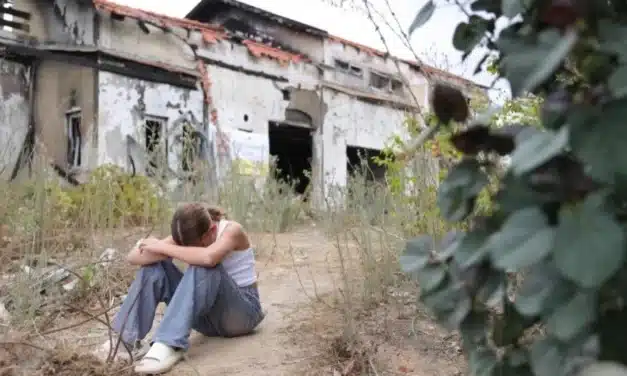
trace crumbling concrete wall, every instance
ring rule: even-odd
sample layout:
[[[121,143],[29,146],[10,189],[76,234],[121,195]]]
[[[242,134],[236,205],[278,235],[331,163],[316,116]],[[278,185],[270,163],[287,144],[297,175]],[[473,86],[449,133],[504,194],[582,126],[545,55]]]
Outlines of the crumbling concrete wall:
[[[170,85],[150,82],[106,72],[100,72],[98,83],[99,108],[98,143],[98,164],[114,164],[127,169],[131,173],[133,167],[129,160],[128,151],[141,155],[137,148],[145,147],[144,122],[147,116],[164,119],[166,126],[165,140],[167,140],[167,159],[169,169],[176,173],[181,171],[181,151],[180,136],[182,132],[182,126],[186,121],[198,130],[203,131],[203,96],[200,90],[175,87]],[[144,173],[136,165],[136,173]]]
[[[394,135],[407,136],[403,125],[406,114],[403,110],[364,101],[343,93],[327,89],[324,93],[324,97],[329,109],[324,119],[323,141],[324,145],[324,186],[345,186],[347,181],[347,165],[346,146],[355,146],[378,150],[384,149],[385,145]]]
[[[414,67],[403,61],[398,61],[398,67],[392,58],[381,55],[378,51],[357,45],[352,45],[339,40],[327,39],[324,44],[325,54],[325,64],[330,67],[334,67],[336,60],[349,62],[362,70],[362,76],[356,80],[345,81],[345,77],[351,75],[331,69],[325,70],[324,77],[325,81],[340,83],[349,81],[351,87],[369,93],[385,96],[387,94],[370,87],[370,72],[376,72],[385,74],[402,81],[408,81],[410,87],[405,87],[401,96],[390,92],[389,96],[406,102],[415,104],[410,91],[414,94],[420,105],[426,108],[428,104],[428,90],[429,84],[425,76]]]
[[[268,52],[270,56],[255,57],[247,46],[232,43],[228,41],[221,41],[197,51],[199,55],[211,60],[220,61],[230,67],[224,67],[212,64],[206,65],[210,82],[212,102],[216,109],[220,128],[227,132],[233,130],[242,130],[267,137],[270,122],[282,122],[286,120],[286,109],[301,111],[312,120],[311,126],[315,133],[321,132],[322,120],[327,109],[319,93],[319,72],[313,64],[302,62],[285,62],[272,57],[272,51]],[[312,171],[315,197],[318,193],[321,159],[322,144],[314,133]],[[215,148],[219,154],[226,151],[219,143]],[[222,161],[221,154],[217,158]]]
[[[19,155],[24,143],[28,132],[29,122],[30,107],[28,99],[29,91],[29,68],[24,65],[6,60],[0,61],[0,93],[2,100],[0,103],[0,180],[9,180],[18,160]]]
[[[14,8],[30,13],[30,20],[28,21],[30,28],[28,35],[42,42],[54,42],[62,44],[68,44],[73,43],[81,45],[93,45],[95,40],[94,15],[93,4],[89,1],[63,0],[46,1],[32,0],[15,0]]]
[[[68,170],[74,168],[74,173],[83,173],[96,166],[94,142],[96,120],[95,79],[97,74],[95,68],[83,67],[58,61],[46,60],[41,62],[37,73],[35,109],[35,125],[38,140],[41,144],[43,154],[60,167]],[[68,149],[68,118],[72,112],[80,113],[81,157],[81,166],[69,166],[67,157]]]
[[[188,44],[188,32],[180,28],[173,27],[167,32],[151,24],[144,24],[140,27],[137,20],[129,17],[122,20],[112,18],[109,14],[100,12],[99,29],[99,47],[115,50],[126,55],[140,57],[145,60],[149,60],[189,69],[195,69],[196,63],[193,52]],[[193,32],[194,38],[200,40],[199,32]]]

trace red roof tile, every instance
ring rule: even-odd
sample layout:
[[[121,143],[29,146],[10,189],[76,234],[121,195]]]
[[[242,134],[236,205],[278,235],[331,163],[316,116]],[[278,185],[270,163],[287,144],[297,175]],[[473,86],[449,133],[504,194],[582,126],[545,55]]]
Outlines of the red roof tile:
[[[296,63],[308,60],[301,55],[296,54],[283,50],[277,48],[271,47],[265,44],[256,42],[251,40],[244,40],[243,43],[248,49],[251,54],[256,57],[260,57],[265,56],[277,60],[281,65],[286,65],[292,62]]]
[[[118,4],[105,0],[93,0],[94,7],[101,11],[105,11],[152,23],[164,27],[180,27],[186,29],[201,31],[204,40],[208,43],[214,43],[218,40],[223,38],[227,35],[222,27],[210,25],[196,21],[172,17],[144,10]]]
[[[349,40],[335,36],[329,35],[329,39],[347,45],[351,46],[359,50],[369,54],[381,57],[385,57],[387,54],[384,52]]]

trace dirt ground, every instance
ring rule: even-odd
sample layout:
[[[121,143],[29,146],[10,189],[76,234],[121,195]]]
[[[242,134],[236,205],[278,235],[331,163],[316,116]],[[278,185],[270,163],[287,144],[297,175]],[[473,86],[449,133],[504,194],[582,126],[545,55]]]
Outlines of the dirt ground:
[[[192,336],[192,345],[185,360],[172,371],[170,375],[219,375],[242,376],[321,375],[340,376],[373,375],[460,375],[465,373],[465,364],[455,336],[438,328],[420,306],[416,306],[416,286],[406,281],[388,291],[386,301],[370,307],[356,305],[353,310],[355,323],[352,338],[358,338],[357,342],[348,344],[341,339],[347,319],[338,305],[340,278],[335,248],[319,229],[311,225],[287,234],[268,235],[256,234],[252,236],[258,251],[259,286],[266,317],[256,332],[250,336],[231,339],[205,338],[195,332]],[[63,335],[62,343],[78,345],[85,350],[104,342],[108,337],[105,325],[93,322]],[[45,338],[41,341],[59,342],[58,334],[56,338]]]

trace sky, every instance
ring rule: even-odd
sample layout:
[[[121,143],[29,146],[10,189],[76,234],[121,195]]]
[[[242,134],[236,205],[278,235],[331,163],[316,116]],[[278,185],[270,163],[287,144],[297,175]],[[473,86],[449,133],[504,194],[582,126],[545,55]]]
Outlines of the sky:
[[[410,39],[411,50],[402,36],[419,10],[427,0],[368,0],[377,14],[372,15],[380,28],[377,32],[372,21],[362,9],[353,9],[349,6],[339,7],[331,4],[348,0],[239,0],[245,3],[325,30],[334,35],[382,50],[387,50],[380,37],[383,36],[392,54],[401,58],[414,59],[414,52],[426,63],[451,72],[485,85],[491,85],[493,78],[486,74],[472,75],[481,54],[473,54],[466,63],[461,63],[461,53],[453,48],[451,41],[455,26],[467,18],[457,6],[445,4],[438,6],[434,15],[426,25],[414,32]],[[176,17],[184,17],[200,0],[112,0],[118,3],[134,7],[153,11]],[[493,91],[491,98],[507,95],[507,87],[501,84]],[[351,0],[359,4],[362,4],[362,0]]]

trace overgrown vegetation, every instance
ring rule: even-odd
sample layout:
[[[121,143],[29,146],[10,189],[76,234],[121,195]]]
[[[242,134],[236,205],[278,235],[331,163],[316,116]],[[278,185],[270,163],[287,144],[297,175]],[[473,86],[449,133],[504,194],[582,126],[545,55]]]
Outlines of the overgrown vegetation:
[[[451,223],[470,221],[472,225],[466,232],[449,232],[440,242],[424,235],[408,241],[402,262],[405,271],[419,278],[421,299],[445,327],[459,330],[473,375],[569,375],[578,373],[600,375],[627,375],[624,343],[627,314],[624,302],[626,290],[625,183],[627,175],[623,161],[625,98],[627,49],[622,41],[627,34],[627,2],[606,0],[575,1],[527,1],[473,0],[465,8],[469,19],[457,25],[452,44],[466,56],[487,47],[486,59],[496,56],[496,73],[510,83],[514,97],[533,95],[542,98],[539,127],[522,126],[507,118],[497,130],[479,116],[460,129],[454,126],[455,114],[469,112],[460,92],[443,84],[435,87],[432,100],[438,121],[420,136],[420,142],[441,131],[461,154],[438,189],[439,212]],[[412,31],[427,22],[436,10],[436,4],[429,0],[412,23]],[[478,196],[487,190],[492,205],[489,213],[478,209]],[[510,20],[508,26],[497,34],[495,24],[500,19]],[[500,157],[510,155],[510,162],[503,170]],[[488,189],[490,181],[496,182],[496,190]],[[518,278],[508,278],[508,273],[516,273]]]

